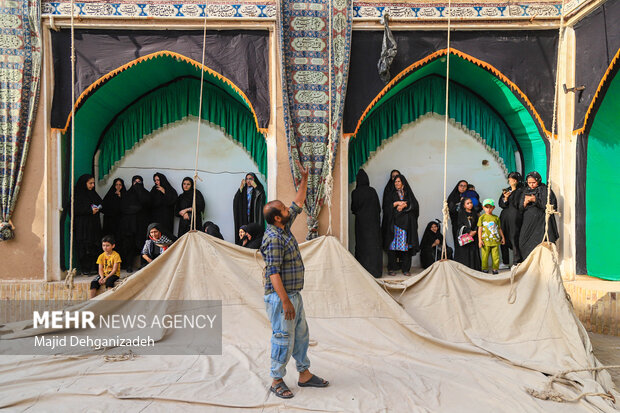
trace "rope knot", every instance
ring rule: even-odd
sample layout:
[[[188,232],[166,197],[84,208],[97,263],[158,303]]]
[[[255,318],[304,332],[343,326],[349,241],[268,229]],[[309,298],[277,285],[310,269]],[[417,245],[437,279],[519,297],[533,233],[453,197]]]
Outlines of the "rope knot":
[[[308,233],[306,237],[306,240],[310,240],[314,239],[318,237],[319,223],[318,218],[312,216],[308,216],[307,221]]]
[[[552,204],[548,203],[547,202],[545,211],[547,216],[556,215],[560,216],[561,214],[560,212],[555,210]]]
[[[4,222],[0,222],[0,241],[7,241],[12,239],[16,236],[14,232],[15,228],[10,220]]]

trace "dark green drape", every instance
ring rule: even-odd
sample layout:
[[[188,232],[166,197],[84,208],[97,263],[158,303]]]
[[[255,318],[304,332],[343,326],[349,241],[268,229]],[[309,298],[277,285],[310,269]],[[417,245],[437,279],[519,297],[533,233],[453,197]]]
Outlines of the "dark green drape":
[[[608,88],[593,121],[592,126],[588,133],[587,144],[585,198],[585,220],[586,224],[585,235],[587,274],[599,278],[620,281],[620,256],[617,252],[618,238],[620,231],[620,222],[612,211],[617,209],[620,204],[620,194],[614,189],[618,179],[618,166],[620,162],[620,138],[618,137],[620,105],[620,76],[616,74]],[[577,191],[583,191],[583,182],[578,182]],[[583,237],[584,233],[577,233],[577,236]]]
[[[438,76],[429,76],[414,83],[382,103],[363,121],[356,136],[352,138],[349,147],[349,181],[353,182],[358,171],[383,142],[401,131],[402,127],[429,113],[445,115],[445,80]],[[454,123],[459,124],[476,133],[479,138],[504,166],[508,172],[516,170],[515,154],[519,149],[510,130],[502,118],[488,105],[472,92],[452,81],[449,89],[449,117]]]
[[[189,115],[198,116],[199,106],[200,80],[193,78],[182,78],[153,91],[133,103],[117,116],[104,132],[100,143],[99,172],[99,179],[103,179],[118,161],[145,136],[168,124],[181,120]],[[267,176],[267,162],[266,143],[263,134],[258,131],[253,115],[250,110],[219,87],[210,83],[204,82],[203,91],[203,102],[201,118],[221,128],[231,138],[241,144],[256,163],[261,174]]]

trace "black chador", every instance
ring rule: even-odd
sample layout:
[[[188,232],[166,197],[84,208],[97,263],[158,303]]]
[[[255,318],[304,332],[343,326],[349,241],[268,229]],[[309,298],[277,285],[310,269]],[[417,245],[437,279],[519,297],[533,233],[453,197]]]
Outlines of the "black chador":
[[[545,230],[545,219],[548,187],[541,182],[541,176],[536,172],[531,172],[526,179],[532,178],[536,180],[538,186],[534,188],[528,187],[524,189],[519,202],[519,209],[523,213],[521,229],[519,239],[519,246],[523,259],[527,257],[537,245],[543,241]],[[559,237],[555,216],[552,215],[549,219],[549,228],[548,237],[550,242],[555,242]],[[553,191],[550,191],[550,203],[557,212],[557,200]],[[526,196],[534,196],[535,200],[525,202]]]
[[[522,222],[522,213],[519,208],[519,204],[523,190],[522,176],[517,172],[512,172],[509,176],[509,180],[512,180],[514,186],[504,189],[499,198],[499,205],[502,209],[500,216],[501,227],[505,237],[506,243],[501,246],[502,258],[503,263],[509,265],[509,249],[513,249],[513,263],[518,265],[522,260],[519,245],[519,239]]]
[[[145,242],[147,229],[149,224],[150,206],[151,201],[149,191],[144,188],[142,176],[137,175],[132,177],[132,183],[126,194],[122,197],[121,208],[122,212],[121,219],[121,238],[122,250],[120,253],[122,257],[124,266],[129,272],[133,271],[134,258],[138,256]]]
[[[178,198],[175,207],[175,215],[180,218],[178,230],[178,236],[179,238],[190,230],[192,217],[192,213],[194,190],[194,183],[193,179],[189,177],[185,177],[183,180],[183,193]],[[196,219],[196,227],[200,228],[202,222],[202,218],[205,208],[205,201],[201,192],[196,189],[196,208],[197,212]],[[181,215],[184,210],[188,212]]]
[[[478,214],[471,204],[472,210],[468,212],[465,208],[464,202],[468,201],[471,203],[470,199],[465,199],[460,203],[460,207],[458,212],[457,227],[458,231],[457,236],[460,234],[465,234],[472,231],[477,231],[473,236],[473,242],[458,247],[455,252],[455,260],[463,264],[472,269],[480,271],[482,267],[481,262],[480,249],[479,251],[477,230]],[[454,244],[458,245],[458,240],[456,240]]]
[[[381,277],[383,268],[383,254],[381,246],[381,230],[380,223],[381,209],[378,196],[374,188],[369,185],[369,180],[368,176],[364,170],[360,169],[357,175],[356,181],[357,183],[356,188],[352,193],[352,201],[351,206],[352,212],[355,216],[355,257],[358,261],[369,273],[378,278]]]
[[[101,252],[101,235],[100,212],[102,208],[102,200],[94,188],[95,184],[93,175],[88,174],[80,176],[74,188],[74,230],[75,250],[81,271],[85,274],[96,274],[96,261],[97,257]]]
[[[459,246],[457,239],[459,228],[458,224],[459,210],[462,200],[467,189],[468,183],[466,180],[460,180],[456,185],[449,195],[447,199],[448,206],[452,232],[454,242],[455,250],[455,255],[458,250]]]
[[[116,242],[116,249],[117,251],[121,250],[121,231],[122,201],[126,194],[127,193],[124,182],[121,178],[116,178],[103,199],[103,211],[104,216],[103,221],[103,235],[112,235]]]
[[[441,260],[442,250],[443,236],[441,232],[441,223],[437,220],[428,223],[425,230],[420,243],[420,259],[422,267],[425,269],[432,265],[436,261]],[[447,258],[452,260],[452,248],[446,245]]]
[[[203,231],[209,235],[224,240],[223,235],[221,234],[219,226],[214,223],[211,221],[206,221],[203,227]]]
[[[237,236],[240,226],[255,222],[264,225],[263,208],[265,204],[265,191],[263,186],[254,173],[248,173],[242,182],[240,187],[236,192],[233,201],[233,209],[235,232],[235,243],[240,246],[242,241]]]
[[[165,176],[160,173],[155,173],[153,179],[155,184],[150,192],[151,198],[151,222],[157,222],[164,227],[167,232],[172,233],[174,220],[174,208],[178,195]]]
[[[419,244],[417,231],[418,227],[419,205],[407,181],[404,176],[399,175],[394,178],[394,190],[389,195],[385,197],[383,206],[384,222],[382,237],[384,250],[388,253],[388,274],[400,269],[405,274],[409,274],[411,263],[411,257],[419,251]]]

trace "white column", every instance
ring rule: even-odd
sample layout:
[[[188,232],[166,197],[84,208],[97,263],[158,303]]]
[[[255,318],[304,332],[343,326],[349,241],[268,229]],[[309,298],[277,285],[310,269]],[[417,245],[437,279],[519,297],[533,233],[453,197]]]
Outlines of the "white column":
[[[575,275],[576,236],[575,232],[576,172],[576,137],[572,134],[574,123],[574,106],[575,92],[564,93],[564,85],[570,89],[575,86],[575,35],[572,27],[567,27],[564,33],[563,40],[560,50],[560,57],[558,93],[558,138],[554,143],[554,152],[551,157],[552,167],[552,187],[558,198],[558,208],[561,215],[558,219],[560,238],[557,245],[560,253],[562,274],[565,279],[573,279]]]
[[[350,139],[342,135],[341,134],[340,146],[338,151],[340,159],[340,192],[339,203],[340,225],[340,241],[345,248],[348,249],[349,241],[348,242],[349,234],[349,211],[348,170],[348,148]]]
[[[278,69],[277,54],[277,40],[275,24],[269,29],[269,65],[270,93],[271,113],[268,133],[266,137],[267,149],[267,189],[268,195],[267,200],[269,201],[277,199],[277,147],[276,143],[277,97],[277,73]]]

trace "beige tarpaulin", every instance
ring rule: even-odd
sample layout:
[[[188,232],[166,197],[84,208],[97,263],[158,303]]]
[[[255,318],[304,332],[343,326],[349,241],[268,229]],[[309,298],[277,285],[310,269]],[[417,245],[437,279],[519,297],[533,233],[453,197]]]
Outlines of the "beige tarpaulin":
[[[588,337],[571,310],[550,250],[539,246],[515,274],[516,301],[509,305],[510,276],[485,276],[453,262],[440,262],[412,280],[401,298],[402,308],[355,260],[335,238],[325,236],[300,246],[306,267],[306,285],[302,293],[313,345],[310,349],[311,370],[331,381],[328,389],[298,388],[293,361],[285,378],[296,397],[285,401],[269,393],[270,326],[265,313],[262,290],[262,260],[249,251],[200,233],[188,233],[149,266],[131,276],[124,284],[88,303],[88,309],[101,313],[106,311],[106,300],[184,299],[221,299],[223,303],[223,354],[219,356],[140,356],[132,360],[109,363],[99,354],[78,357],[0,356],[0,408],[35,411],[221,411],[225,409],[272,411],[449,412],[615,411],[612,403],[600,397],[588,397],[573,405],[539,400],[526,393],[525,387],[543,388],[548,375],[564,370],[597,366]],[[584,391],[615,392],[608,372],[584,372],[568,375],[578,386],[559,385],[555,388],[572,397]]]

